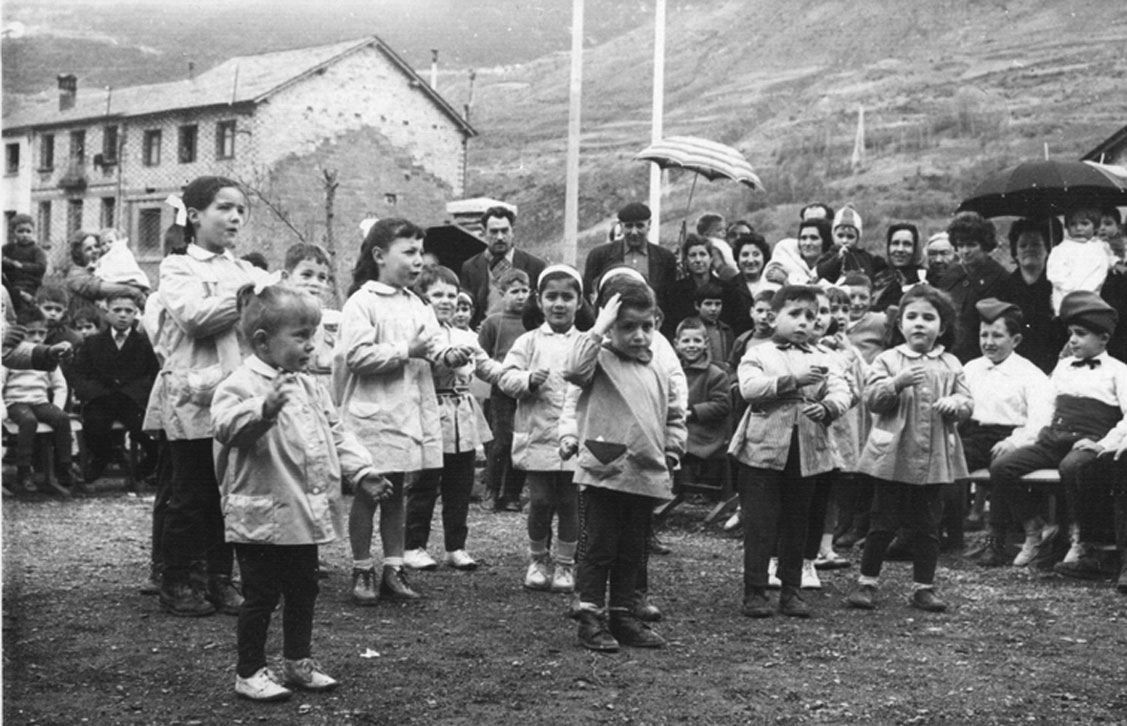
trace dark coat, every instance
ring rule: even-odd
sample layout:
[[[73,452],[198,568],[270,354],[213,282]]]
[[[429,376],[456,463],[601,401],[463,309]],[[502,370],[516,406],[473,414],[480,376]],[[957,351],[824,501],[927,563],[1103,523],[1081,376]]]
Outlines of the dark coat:
[[[475,330],[479,323],[486,317],[490,282],[490,271],[487,253],[481,252],[468,259],[462,266],[459,278],[462,287],[473,295],[476,303],[474,316],[470,324]],[[522,270],[528,274],[530,287],[535,288],[538,277],[548,264],[545,260],[517,248],[513,250],[512,268]]]
[[[659,304],[664,310],[667,298],[676,280],[677,262],[673,252],[659,245],[647,242],[648,270],[648,279],[657,296]],[[585,263],[583,281],[585,294],[589,295],[593,294],[595,281],[608,269],[623,262],[625,253],[625,242],[621,240],[597,246],[588,253]]]
[[[836,284],[847,272],[859,272],[864,274],[872,280],[879,274],[884,272],[888,266],[884,259],[874,255],[863,249],[855,247],[846,251],[843,256],[836,248],[823,254],[818,260],[815,266],[819,278],[831,284]]]
[[[688,388],[688,437],[686,453],[705,459],[724,452],[730,436],[730,422],[732,406],[729,375],[719,366],[711,362],[707,355],[695,364],[683,366]]]
[[[961,265],[956,265],[941,278],[938,288],[948,293],[954,303],[957,315],[956,344],[951,351],[963,364],[981,355],[978,339],[980,317],[975,306],[982,299],[993,297],[1006,302],[1014,302],[1016,294],[1011,274],[992,258],[987,257],[983,264],[973,271],[969,271]]]
[[[1049,376],[1058,362],[1067,337],[1064,327],[1054,316],[1051,301],[1052,286],[1043,270],[1041,278],[1031,285],[1026,284],[1019,269],[1010,273],[1013,281],[1014,297],[1012,301],[1022,309],[1024,322],[1023,339],[1017,351]]]
[[[108,328],[85,340],[78,350],[73,365],[73,385],[76,396],[84,403],[120,392],[126,395],[143,409],[147,406],[149,398],[156,376],[161,369],[148,338],[134,328],[120,351],[114,343],[112,326]]]

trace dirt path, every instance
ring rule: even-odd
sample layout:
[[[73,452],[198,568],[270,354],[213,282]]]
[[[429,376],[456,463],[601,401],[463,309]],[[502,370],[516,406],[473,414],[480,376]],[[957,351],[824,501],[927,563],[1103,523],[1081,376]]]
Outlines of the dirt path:
[[[652,562],[656,600],[669,616],[659,629],[672,642],[666,651],[593,655],[576,646],[573,624],[563,618],[566,596],[525,592],[518,586],[524,571],[522,515],[471,513],[471,549],[489,565],[471,574],[445,569],[413,577],[428,599],[417,606],[353,607],[346,602],[348,551],[339,541],[325,550],[333,575],[323,583],[314,633],[314,653],[343,686],[333,695],[298,695],[286,704],[265,705],[236,700],[233,692],[234,618],[219,616],[195,620],[171,618],[135,589],[146,573],[150,500],[115,495],[71,502],[3,502],[3,716],[5,724],[521,724],[600,724],[871,723],[878,724],[1127,723],[1127,600],[1105,584],[1084,585],[1019,571],[984,571],[945,556],[938,580],[954,611],[932,617],[906,608],[908,566],[890,564],[879,610],[868,614],[844,609],[840,603],[856,568],[824,576],[824,590],[809,597],[816,617],[804,623],[778,617],[756,622],[739,616],[739,542],[699,528],[704,509],[686,506],[676,512],[665,538],[676,552]],[[281,650],[274,625],[269,653]]]

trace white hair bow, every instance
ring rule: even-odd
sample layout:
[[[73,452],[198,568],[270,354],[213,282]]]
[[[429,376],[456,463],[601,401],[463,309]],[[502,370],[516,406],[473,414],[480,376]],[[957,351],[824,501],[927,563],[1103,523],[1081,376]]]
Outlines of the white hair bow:
[[[255,295],[261,295],[266,288],[280,283],[284,280],[282,270],[276,270],[260,277],[259,281],[254,284],[253,289]]]
[[[176,212],[174,224],[185,228],[187,224],[187,209],[181,197],[173,194],[166,198],[165,203],[174,208]]]

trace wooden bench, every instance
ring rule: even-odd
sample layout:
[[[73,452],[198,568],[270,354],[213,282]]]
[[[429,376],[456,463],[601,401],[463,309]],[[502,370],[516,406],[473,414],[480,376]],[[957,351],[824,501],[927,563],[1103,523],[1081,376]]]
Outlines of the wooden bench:
[[[39,470],[44,474],[47,488],[62,494],[68,495],[71,493],[55,484],[55,460],[52,436],[54,429],[46,423],[38,422],[36,429],[36,438],[39,444],[40,458]],[[71,414],[70,426],[74,444],[77,448],[80,463],[85,461],[84,438],[80,435],[83,429],[81,419]],[[19,433],[19,424],[11,419],[4,419],[3,424],[4,433],[11,438],[17,437]]]

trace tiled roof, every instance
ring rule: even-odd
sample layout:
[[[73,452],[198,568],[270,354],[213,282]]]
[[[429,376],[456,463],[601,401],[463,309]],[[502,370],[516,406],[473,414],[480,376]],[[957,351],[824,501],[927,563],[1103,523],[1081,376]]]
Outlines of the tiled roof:
[[[64,125],[83,120],[138,116],[208,106],[257,102],[335,59],[374,43],[389,59],[406,73],[419,81],[418,88],[427,94],[468,134],[475,135],[474,131],[448,103],[415,74],[409,66],[377,37],[370,36],[334,44],[280,51],[233,58],[193,78],[166,83],[111,89],[83,88],[80,81],[74,108],[59,111],[56,95],[50,102],[22,108],[4,119],[5,131],[27,127]]]

